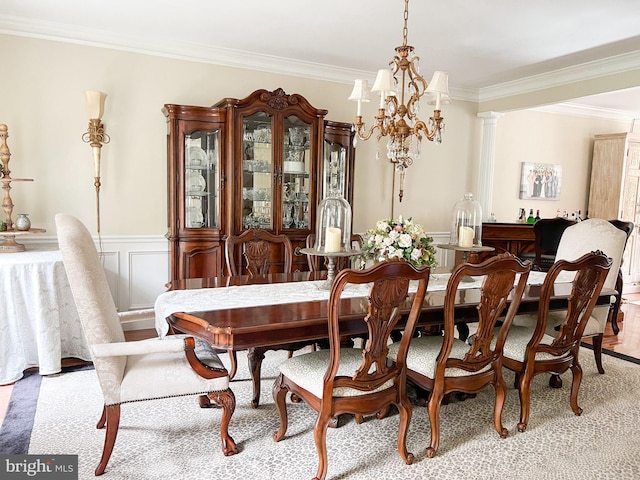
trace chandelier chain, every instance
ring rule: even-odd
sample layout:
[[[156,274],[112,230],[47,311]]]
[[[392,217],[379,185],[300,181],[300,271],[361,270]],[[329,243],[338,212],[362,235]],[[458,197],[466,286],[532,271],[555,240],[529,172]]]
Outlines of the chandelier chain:
[[[408,30],[408,4],[409,0],[405,0],[404,16],[403,35],[403,47],[407,46]]]

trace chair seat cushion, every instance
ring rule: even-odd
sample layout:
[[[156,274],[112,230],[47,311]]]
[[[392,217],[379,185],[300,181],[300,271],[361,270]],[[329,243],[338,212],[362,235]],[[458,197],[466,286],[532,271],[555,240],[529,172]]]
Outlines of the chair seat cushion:
[[[319,398],[323,397],[324,376],[328,368],[331,353],[329,349],[293,356],[280,364],[279,369],[282,374],[296,384]],[[362,350],[358,348],[340,348],[340,364],[338,370],[338,375],[351,377],[362,364]],[[384,390],[393,386],[393,379],[374,390],[366,391],[342,387],[334,388],[333,397],[348,397],[364,395]]]
[[[228,375],[208,380],[195,373],[189,364],[184,352],[170,353],[157,353],[142,355],[133,355],[128,357],[124,374],[120,387],[120,403],[171,397],[176,396],[203,394],[210,392],[226,390],[230,384]],[[196,339],[196,354],[201,361],[212,368],[225,368],[215,351],[204,341]],[[155,338],[146,341],[152,342],[164,340]]]
[[[423,336],[411,340],[407,356],[406,364],[408,369],[420,374],[429,378],[434,378],[436,365],[436,360],[440,351],[444,337],[440,336]],[[454,339],[452,349],[448,358],[455,358],[462,359],[469,349],[469,345],[458,339]],[[445,376],[453,377],[473,375],[474,373],[464,370],[456,368],[447,368],[445,372]],[[399,341],[389,346],[389,357],[395,361],[400,345]],[[490,365],[475,373],[475,374],[483,372],[490,368]]]
[[[531,340],[534,330],[531,328],[520,326],[514,326],[512,325],[508,333],[503,350],[503,356],[522,362],[524,362],[527,343]],[[536,360],[541,361],[559,358],[547,353],[539,352],[536,355]],[[540,344],[551,344],[555,337],[545,334]]]

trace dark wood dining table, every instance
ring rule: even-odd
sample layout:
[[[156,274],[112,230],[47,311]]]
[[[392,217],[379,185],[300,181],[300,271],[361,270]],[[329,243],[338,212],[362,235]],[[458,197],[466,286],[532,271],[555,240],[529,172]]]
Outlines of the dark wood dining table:
[[[252,405],[258,407],[260,392],[260,367],[265,351],[277,349],[281,346],[295,344],[304,345],[328,338],[327,308],[328,301],[316,300],[245,307],[219,308],[208,310],[184,312],[177,311],[167,316],[167,321],[174,331],[190,334],[205,340],[214,348],[222,350],[249,350],[248,359],[254,390]],[[196,289],[259,284],[324,280],[327,272],[296,272],[291,274],[282,274],[179,280],[172,285],[173,289]],[[363,297],[341,299],[340,320],[341,335],[348,337],[357,337],[368,333],[363,319],[367,311],[367,299]],[[461,337],[465,337],[466,323],[474,321],[481,293],[479,287],[458,290],[456,301],[456,315]],[[420,327],[436,327],[443,323],[445,291],[427,291],[419,323]],[[531,284],[526,287],[518,312],[537,312],[541,284]],[[557,283],[552,298],[552,309],[566,308],[566,300],[571,290],[571,283]],[[603,303],[615,291],[603,290],[601,297]],[[408,314],[411,301],[411,293],[406,302],[406,311],[402,312]]]

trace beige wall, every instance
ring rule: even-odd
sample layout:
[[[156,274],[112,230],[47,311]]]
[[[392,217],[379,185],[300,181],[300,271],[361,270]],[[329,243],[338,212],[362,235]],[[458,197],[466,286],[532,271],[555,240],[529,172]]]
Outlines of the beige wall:
[[[525,208],[528,215],[530,208],[535,212],[539,208],[541,217],[554,217],[558,208],[570,212],[580,209],[584,215],[587,209],[593,141],[593,135],[598,134],[628,131],[630,125],[624,122],[540,112],[530,110],[507,113],[498,120],[496,147],[493,205],[494,212],[499,222],[514,222],[520,208]],[[560,200],[519,200],[519,194],[522,162],[556,164],[562,166],[562,182]]]
[[[355,103],[347,101],[350,85],[213,65],[128,52],[28,38],[0,35],[1,66],[0,99],[0,122],[9,125],[12,178],[34,178],[34,182],[12,184],[14,213],[29,212],[34,226],[48,229],[46,234],[55,235],[54,214],[64,212],[79,216],[95,233],[95,198],[90,147],[80,139],[87,126],[82,90],[101,90],[108,93],[104,122],[112,143],[103,148],[101,205],[102,235],[163,235],[166,231],[166,124],[160,109],[166,103],[210,105],[225,97],[243,98],[258,88],[272,89],[279,88],[305,96],[314,107],[328,109],[327,119],[350,122],[354,119]],[[359,142],[355,171],[354,231],[361,232],[374,225],[376,220],[390,215],[392,202],[395,215],[411,216],[432,232],[448,231],[451,209],[467,190],[476,193],[481,129],[476,103],[454,101],[443,110],[447,128],[442,146],[424,142],[421,161],[408,169],[405,197],[400,205],[392,192],[391,167],[385,160],[376,160],[376,141]],[[498,120],[498,133],[494,209],[500,220],[513,221],[520,205],[517,199],[520,162],[532,159],[564,165],[562,207],[574,208],[585,205],[591,135],[621,129],[602,121],[596,125],[570,117],[556,120],[552,115],[517,111]],[[363,107],[365,122],[372,118],[377,105],[373,102]],[[555,214],[556,202],[539,207]],[[385,151],[386,139],[380,142],[381,153]],[[421,116],[429,117],[424,105]]]

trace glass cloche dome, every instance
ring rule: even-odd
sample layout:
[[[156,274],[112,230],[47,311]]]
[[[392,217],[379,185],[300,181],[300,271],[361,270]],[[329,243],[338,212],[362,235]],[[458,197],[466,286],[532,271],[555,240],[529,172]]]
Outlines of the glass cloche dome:
[[[350,204],[342,196],[338,187],[337,176],[337,172],[332,171],[330,177],[329,188],[329,192],[326,198],[321,201],[318,207],[318,214],[316,226],[316,233],[314,249],[320,253],[330,253],[347,252],[351,251],[351,219],[352,213]]]
[[[451,231],[451,236],[450,243],[462,247],[475,247],[482,246],[482,209],[479,203],[473,199],[472,193],[466,193],[462,199],[456,203],[453,209]]]

